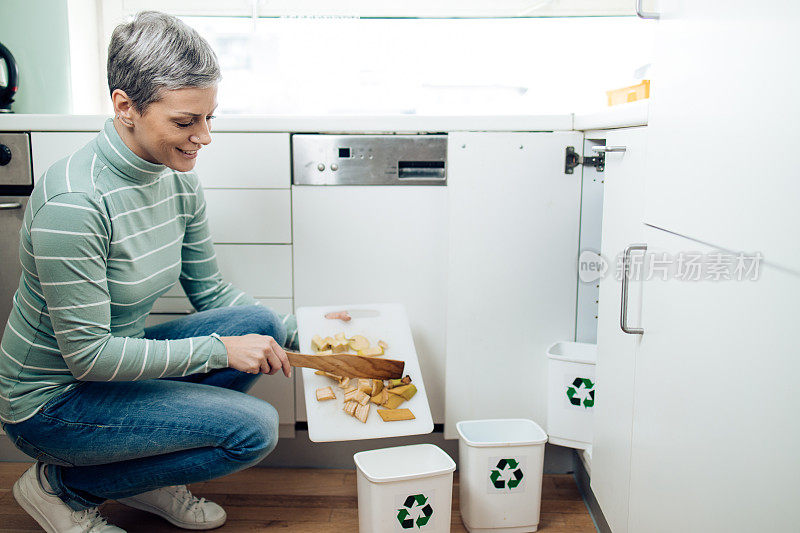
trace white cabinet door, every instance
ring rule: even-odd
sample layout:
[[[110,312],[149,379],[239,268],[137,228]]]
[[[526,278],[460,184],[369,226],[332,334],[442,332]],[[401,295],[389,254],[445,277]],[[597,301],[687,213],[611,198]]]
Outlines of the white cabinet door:
[[[785,239],[783,228],[800,228],[800,183],[797,158],[797,119],[800,115],[800,70],[791,67],[800,48],[800,1],[768,0],[753,2],[661,0],[663,15],[658,24],[655,66],[649,117],[650,140],[645,223],[731,250],[763,253],[767,260],[800,272],[800,247]]]
[[[37,182],[51,165],[61,159],[70,155],[90,142],[96,137],[97,132],[31,132],[31,145],[34,182]]]
[[[757,281],[683,281],[674,278],[645,280],[642,316],[644,331],[636,364],[630,499],[630,531],[638,533],[679,532],[796,532],[800,521],[800,462],[797,457],[797,444],[800,440],[800,420],[796,411],[800,362],[797,338],[797,300],[800,295],[800,276],[762,262]],[[705,254],[719,252],[700,243],[649,227],[645,233],[649,253],[666,253],[673,258],[682,252],[695,251]]]
[[[580,169],[570,175],[564,172],[566,146],[574,146],[579,152],[583,142],[582,134],[571,132],[539,133],[450,133],[448,137],[448,188],[450,209],[447,314],[446,438],[456,438],[455,423],[464,419],[529,417],[545,428],[546,402],[546,347],[556,340],[574,340],[580,203]]]
[[[597,340],[598,350],[596,369],[597,401],[595,405],[591,471],[591,487],[609,525],[614,533],[625,533],[627,529],[634,386],[635,355],[641,336],[627,334],[620,329],[621,283],[619,260],[626,247],[634,243],[642,242],[644,228],[642,222],[646,141],[647,128],[628,128],[606,132],[606,146],[625,146],[625,152],[610,152],[606,154],[604,181],[601,253],[608,265],[608,271],[600,282]],[[638,328],[642,321],[639,312],[641,299],[640,282],[630,281],[628,323]]]
[[[291,184],[290,161],[290,142],[288,133],[247,133],[224,132],[212,134],[212,142],[201,150],[194,170],[198,175],[204,188],[289,188]]]

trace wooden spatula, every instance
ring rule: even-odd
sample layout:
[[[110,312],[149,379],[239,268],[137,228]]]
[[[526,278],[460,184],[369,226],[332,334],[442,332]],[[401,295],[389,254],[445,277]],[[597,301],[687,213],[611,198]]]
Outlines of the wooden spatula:
[[[380,379],[397,379],[403,377],[404,361],[347,354],[321,355],[309,355],[290,352],[286,352],[291,366],[311,368],[321,370],[345,377]]]

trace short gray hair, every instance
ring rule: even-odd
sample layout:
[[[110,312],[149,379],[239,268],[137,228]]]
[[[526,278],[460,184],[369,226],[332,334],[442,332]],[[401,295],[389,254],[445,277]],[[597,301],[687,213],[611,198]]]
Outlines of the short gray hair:
[[[121,89],[130,97],[138,111],[143,114],[148,106],[161,99],[161,89],[172,90],[191,87],[204,88],[216,85],[221,77],[216,55],[206,40],[201,37],[197,31],[175,17],[155,11],[145,11],[137,14],[131,22],[118,25],[113,32],[108,51],[107,71],[110,94],[116,89]]]

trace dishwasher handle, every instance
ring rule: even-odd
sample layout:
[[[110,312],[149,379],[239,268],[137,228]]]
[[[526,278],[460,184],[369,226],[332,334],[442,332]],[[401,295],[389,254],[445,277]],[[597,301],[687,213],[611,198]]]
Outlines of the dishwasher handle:
[[[8,210],[21,209],[23,205],[19,202],[8,202],[4,203],[0,203],[0,210]]]

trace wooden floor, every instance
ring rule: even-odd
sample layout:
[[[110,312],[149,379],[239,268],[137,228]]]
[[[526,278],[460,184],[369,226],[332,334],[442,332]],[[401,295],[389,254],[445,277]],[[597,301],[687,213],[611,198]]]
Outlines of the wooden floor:
[[[356,476],[353,470],[281,469],[255,467],[229,476],[191,485],[190,489],[197,497],[205,497],[223,506],[229,515],[225,525],[215,531],[229,533],[281,530],[285,532],[324,533],[354,532],[358,530]],[[550,533],[567,533],[596,532],[592,520],[571,475],[544,475],[539,531]],[[31,464],[0,462],[0,532],[18,533],[41,531],[35,521],[16,503],[11,492],[12,484]],[[159,533],[187,531],[175,527],[156,516],[109,501],[101,506],[101,512],[111,523],[132,533]],[[451,532],[465,532],[458,509],[458,477],[456,472],[453,494]]]

